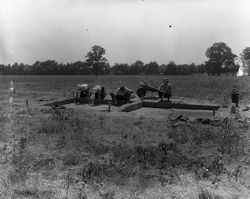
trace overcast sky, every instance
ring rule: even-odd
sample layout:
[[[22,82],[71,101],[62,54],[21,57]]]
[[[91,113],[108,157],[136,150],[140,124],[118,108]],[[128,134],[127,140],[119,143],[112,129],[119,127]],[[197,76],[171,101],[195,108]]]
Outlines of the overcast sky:
[[[0,0],[0,62],[5,64],[14,62],[32,64],[37,60],[42,61],[50,59],[65,63],[79,60],[84,61],[87,53],[93,45],[99,45],[105,48],[106,56],[111,64],[118,63],[132,63],[139,59],[145,63],[156,61],[160,64],[166,64],[172,60],[179,64],[192,62],[199,64],[206,61],[205,50],[215,42],[225,42],[237,56],[245,47],[250,46],[250,0],[244,0]]]

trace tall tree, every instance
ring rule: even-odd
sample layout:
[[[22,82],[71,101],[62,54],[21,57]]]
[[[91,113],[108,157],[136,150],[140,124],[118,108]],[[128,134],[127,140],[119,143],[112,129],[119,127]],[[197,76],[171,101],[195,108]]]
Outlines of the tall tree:
[[[147,64],[145,64],[144,68],[144,72],[145,74],[158,75],[160,74],[160,68],[157,62],[153,61]]]
[[[239,59],[241,60],[243,67],[245,73],[249,73],[247,74],[250,75],[250,47],[245,47],[247,48],[243,49],[242,53],[240,54]]]
[[[144,63],[142,61],[138,60],[134,63],[132,65],[131,63],[130,72],[131,74],[135,75],[139,75],[143,73]]]
[[[175,75],[177,72],[177,66],[174,61],[170,61],[166,66],[165,70],[164,68],[163,71],[164,75]]]
[[[105,53],[105,49],[103,47],[96,45],[94,45],[91,50],[92,51],[89,51],[85,57],[87,58],[86,61],[87,64],[91,67],[93,72],[95,75],[104,74],[107,67],[108,63],[107,59],[104,57],[103,56]]]
[[[125,63],[126,64],[120,64],[116,63],[111,69],[112,70],[112,74],[117,75],[129,75],[130,71],[130,69],[129,65]]]
[[[235,57],[238,57],[232,53],[231,48],[230,48],[223,42],[218,42],[220,43],[215,43],[210,47],[207,49],[206,53],[205,53],[209,60],[208,60],[206,65],[208,66],[208,73],[212,74],[212,75],[216,74],[220,75],[222,72],[222,68],[225,63],[233,62]]]
[[[197,65],[197,73],[200,74],[207,72],[206,71],[206,67],[204,63],[203,63],[199,65]]]

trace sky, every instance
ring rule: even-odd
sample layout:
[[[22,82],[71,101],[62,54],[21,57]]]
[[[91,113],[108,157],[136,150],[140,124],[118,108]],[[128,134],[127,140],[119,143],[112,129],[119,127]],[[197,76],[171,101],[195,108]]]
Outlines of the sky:
[[[85,56],[93,45],[101,45],[106,51],[105,56],[110,64],[119,63],[134,63],[137,59],[147,63],[151,61],[156,61],[160,64],[166,64],[170,61],[180,64],[191,63],[200,64],[207,60],[205,53],[206,49],[216,42],[224,42],[231,48],[233,53],[237,55],[246,47],[250,45],[250,0],[245,0],[0,0],[0,64],[19,63],[32,64],[36,61],[55,60],[60,63],[65,63],[85,60]]]

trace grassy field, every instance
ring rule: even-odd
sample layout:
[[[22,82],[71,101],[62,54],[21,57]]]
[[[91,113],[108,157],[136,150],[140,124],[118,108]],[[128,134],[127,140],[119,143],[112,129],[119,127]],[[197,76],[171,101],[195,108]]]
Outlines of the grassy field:
[[[124,84],[135,91],[139,86],[138,81],[146,81],[154,85],[159,85],[163,77],[143,76],[107,76],[98,78],[87,76],[58,76],[54,77],[32,76],[1,76],[0,81],[1,94],[0,137],[0,198],[6,198],[81,199],[93,198],[110,199],[134,198],[171,199],[209,199],[213,198],[224,199],[249,198],[250,192],[250,151],[249,120],[238,114],[207,121],[190,120],[186,117],[183,121],[170,114],[168,118],[159,120],[152,118],[139,117],[123,114],[110,114],[103,112],[82,112],[70,109],[62,110],[54,110],[50,108],[41,106],[36,101],[43,98],[58,98],[72,95],[72,91],[78,83],[87,83],[91,86],[97,84],[103,84],[109,92]],[[248,104],[250,86],[248,77],[239,78],[233,77],[181,76],[171,76],[169,81],[177,85],[174,89],[174,96],[192,98],[203,100],[211,100],[216,103],[223,104],[224,95],[229,93],[233,85],[237,86],[241,94],[241,104]],[[13,107],[9,112],[8,89],[10,80],[14,81],[16,92]],[[27,110],[24,103],[27,98],[32,102]]]
[[[108,92],[113,91],[123,84],[135,91],[140,87],[139,82],[144,81],[158,87],[163,79],[163,76],[101,76],[97,78],[94,76],[2,76],[0,79],[0,86],[1,92],[6,92],[8,88],[10,80],[14,81],[17,92],[17,97],[34,98],[50,96],[55,97],[62,97],[63,95],[72,96],[72,91],[76,89],[76,85],[80,83],[87,83],[92,87],[96,84],[104,85]],[[223,103],[224,97],[229,95],[233,85],[237,86],[240,92],[240,98],[242,103],[247,103],[250,99],[250,79],[248,76],[244,77],[226,76],[212,76],[210,77],[206,76],[168,76],[170,82],[176,85],[173,90],[173,95],[176,97],[183,97],[207,100],[218,103]]]

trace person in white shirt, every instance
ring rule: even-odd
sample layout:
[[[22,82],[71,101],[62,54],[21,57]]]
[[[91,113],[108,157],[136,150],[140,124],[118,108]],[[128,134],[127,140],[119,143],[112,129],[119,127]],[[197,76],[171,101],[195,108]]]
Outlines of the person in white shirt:
[[[105,88],[103,86],[98,85],[94,86],[95,87],[91,90],[93,91],[91,92],[95,94],[95,100],[98,100],[99,98],[99,93],[100,95],[100,99],[103,100],[106,96]]]
[[[86,97],[86,98],[90,96],[90,89],[88,84],[82,84],[80,85],[81,84],[77,85],[78,87],[77,98],[82,98]]]

